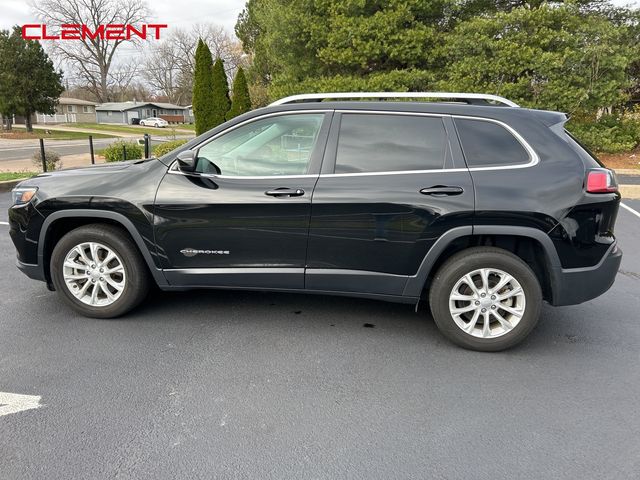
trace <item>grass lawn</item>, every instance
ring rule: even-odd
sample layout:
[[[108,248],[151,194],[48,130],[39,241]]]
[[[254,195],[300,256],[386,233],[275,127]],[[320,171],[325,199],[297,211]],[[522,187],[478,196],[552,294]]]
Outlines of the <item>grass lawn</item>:
[[[28,172],[0,172],[0,181],[6,181],[27,178],[37,175],[37,172],[30,172],[26,171]]]
[[[26,132],[25,128],[13,126],[13,132],[4,132],[0,133],[0,138],[7,139],[37,139],[41,138],[55,140],[69,140],[88,139],[89,135],[91,135],[95,138],[114,138],[114,135],[104,134],[93,134],[82,132],[65,131],[52,129],[43,130],[41,129],[35,129],[30,133]]]
[[[174,129],[183,129],[184,125],[176,125],[175,127],[171,125],[164,128],[144,127],[129,125],[108,124],[86,123],[76,123],[73,127],[95,130],[128,133],[143,135],[145,133],[156,136],[171,136]]]

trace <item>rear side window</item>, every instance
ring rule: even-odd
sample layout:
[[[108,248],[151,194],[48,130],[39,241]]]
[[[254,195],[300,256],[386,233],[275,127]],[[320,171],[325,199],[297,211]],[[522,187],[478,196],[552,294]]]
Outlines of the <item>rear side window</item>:
[[[522,144],[504,127],[496,123],[488,121],[456,118],[455,123],[460,139],[463,151],[468,167],[480,167],[501,166],[527,163],[531,160],[529,154]]]
[[[425,116],[382,114],[342,114],[337,148],[335,173],[354,173],[441,169],[444,164],[447,139],[442,118]]]

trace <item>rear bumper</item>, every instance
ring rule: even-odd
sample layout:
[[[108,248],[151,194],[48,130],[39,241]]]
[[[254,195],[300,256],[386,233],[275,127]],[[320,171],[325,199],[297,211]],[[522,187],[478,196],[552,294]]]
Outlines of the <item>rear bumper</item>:
[[[45,283],[47,280],[44,275],[44,271],[41,265],[21,262],[20,260],[16,260],[16,264],[19,270],[23,273],[28,277],[34,280],[39,280]]]
[[[28,277],[32,279],[42,281],[46,281],[45,275],[43,269],[41,265],[35,264],[30,264],[19,261],[21,260],[16,260],[17,268],[22,272]]]
[[[598,264],[592,267],[569,269],[556,268],[554,272],[553,298],[552,305],[559,306],[579,304],[597,297],[606,292],[613,284],[622,259],[622,250],[613,244]]]

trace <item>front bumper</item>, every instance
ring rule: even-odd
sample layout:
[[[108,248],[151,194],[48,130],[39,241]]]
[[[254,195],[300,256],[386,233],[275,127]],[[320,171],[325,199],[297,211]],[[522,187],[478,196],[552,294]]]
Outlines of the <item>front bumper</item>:
[[[553,295],[552,305],[559,306],[579,304],[597,297],[606,292],[613,284],[620,265],[623,253],[617,244],[613,244],[598,264],[592,267],[568,269],[556,268],[552,279]]]

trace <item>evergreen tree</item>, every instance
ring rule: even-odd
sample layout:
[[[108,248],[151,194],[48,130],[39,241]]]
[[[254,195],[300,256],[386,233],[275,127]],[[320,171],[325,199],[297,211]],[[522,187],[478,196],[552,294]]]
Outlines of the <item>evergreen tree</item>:
[[[231,108],[225,117],[229,120],[241,114],[251,110],[251,101],[246,78],[242,67],[239,67],[235,76],[233,84],[233,94]]]
[[[32,132],[31,116],[37,112],[48,114],[53,114],[60,95],[64,89],[62,82],[62,73],[55,70],[52,62],[38,41],[22,39],[20,27],[16,26],[11,33],[7,31],[0,32],[0,109],[2,114],[8,117],[14,114],[25,115],[27,131]]]
[[[214,109],[212,119],[214,126],[224,123],[227,113],[230,108],[229,90],[227,78],[225,73],[222,59],[217,58],[213,66],[213,87],[211,92]]]
[[[211,94],[214,87],[212,72],[212,57],[209,49],[205,42],[200,39],[196,48],[195,61],[195,68],[193,88],[193,109],[195,120],[196,135],[199,135],[215,127],[219,123],[215,123],[215,107],[214,100]]]
[[[527,107],[556,109],[595,116],[599,109],[623,105],[628,92],[640,92],[639,9],[616,7],[609,2],[600,0],[437,0],[420,2],[400,0],[345,1],[341,0],[248,0],[236,26],[236,33],[253,62],[247,78],[255,86],[266,86],[271,100],[297,93],[343,91],[463,91],[501,94]]]

